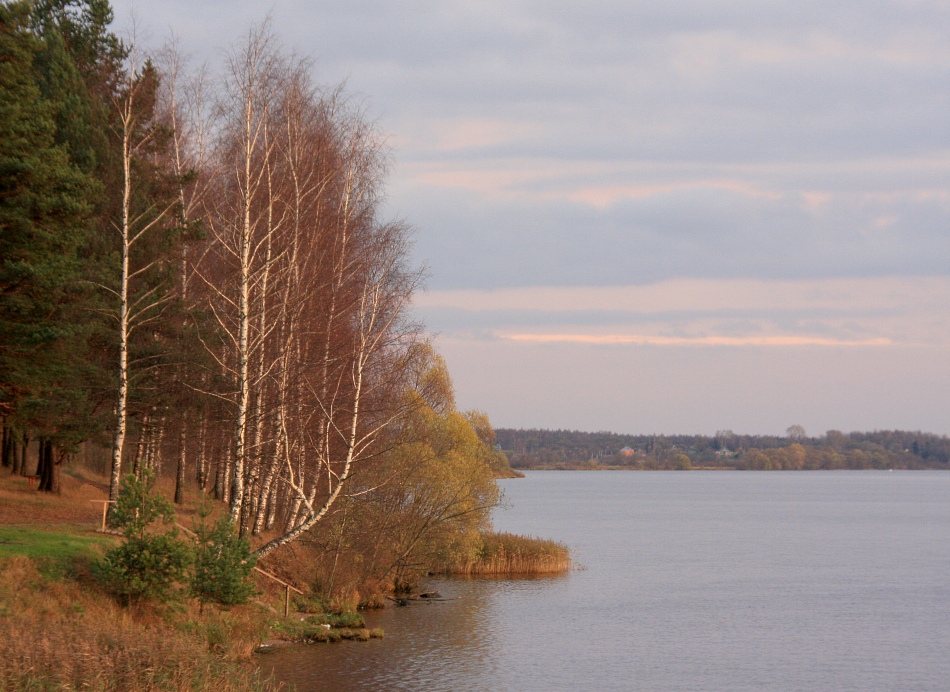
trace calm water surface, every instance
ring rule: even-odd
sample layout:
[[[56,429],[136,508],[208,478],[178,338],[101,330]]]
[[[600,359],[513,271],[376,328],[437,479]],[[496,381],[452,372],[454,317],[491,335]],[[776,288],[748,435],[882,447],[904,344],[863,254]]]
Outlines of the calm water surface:
[[[288,647],[260,661],[298,689],[517,690],[950,690],[950,472],[800,472],[533,472],[525,478],[502,481],[508,502],[494,517],[497,529],[558,539],[568,544],[583,569],[564,576],[525,580],[440,581],[432,585],[454,601],[415,605],[368,614],[368,625],[384,627],[387,638],[370,642]]]

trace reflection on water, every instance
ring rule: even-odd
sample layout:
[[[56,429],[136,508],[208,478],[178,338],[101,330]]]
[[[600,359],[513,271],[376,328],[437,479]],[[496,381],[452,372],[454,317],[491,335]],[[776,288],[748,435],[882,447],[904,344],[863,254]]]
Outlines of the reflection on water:
[[[448,600],[430,602],[416,601],[405,607],[395,607],[364,613],[368,627],[382,627],[386,632],[386,638],[363,643],[345,642],[333,644],[295,645],[281,648],[260,658],[264,670],[276,669],[279,679],[295,685],[298,690],[419,689],[477,690],[485,689],[486,680],[504,678],[504,672],[497,669],[505,640],[499,637],[499,623],[494,617],[498,600],[521,601],[542,598],[544,590],[569,576],[561,575],[515,580],[480,579],[432,581],[429,585]],[[518,623],[505,623],[516,628]]]
[[[385,640],[287,647],[260,660],[300,690],[580,690],[950,690],[950,472],[757,472],[753,473],[539,472],[503,483],[509,505],[494,518],[497,529],[563,540],[586,570],[548,579],[441,581],[431,585],[452,601],[424,603],[367,614],[367,625],[386,629]]]

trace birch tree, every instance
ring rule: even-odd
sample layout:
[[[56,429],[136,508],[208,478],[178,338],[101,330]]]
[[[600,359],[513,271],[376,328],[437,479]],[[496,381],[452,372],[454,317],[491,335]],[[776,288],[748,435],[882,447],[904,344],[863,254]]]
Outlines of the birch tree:
[[[179,414],[176,477],[174,500],[177,505],[183,502],[187,460],[189,423],[196,417],[200,421],[197,427],[199,452],[203,442],[204,424],[201,406],[194,406],[196,397],[187,380],[198,373],[197,362],[201,360],[199,352],[190,341],[187,326],[190,317],[198,308],[190,290],[194,273],[191,253],[202,236],[203,207],[208,185],[208,123],[205,67],[189,72],[186,59],[181,52],[174,36],[160,53],[162,76],[160,104],[164,111],[163,116],[171,129],[170,159],[175,178],[179,223],[183,233],[179,248],[176,288],[179,310],[179,350],[176,367],[176,391],[184,410]],[[200,486],[204,487],[204,470],[198,464],[197,474]]]
[[[143,62],[133,37],[128,52],[122,81],[113,98],[114,114],[114,133],[118,139],[121,165],[121,200],[119,216],[113,225],[119,236],[120,265],[117,288],[103,287],[117,298],[117,305],[113,316],[116,322],[118,347],[117,386],[110,481],[110,500],[116,500],[118,496],[124,446],[127,430],[130,372],[129,347],[133,332],[159,319],[171,296],[164,283],[154,270],[161,269],[162,258],[146,256],[133,268],[133,250],[145,243],[146,237],[164,222],[176,203],[166,201],[153,187],[148,194],[136,195],[136,185],[148,183],[146,158],[163,145],[164,128],[154,117],[155,95],[158,82],[157,72],[150,62]],[[135,290],[135,283],[143,284],[141,290]]]
[[[405,270],[404,228],[395,223],[375,230],[375,241],[361,268],[359,285],[348,321],[351,332],[348,348],[334,355],[332,366],[327,366],[326,379],[311,383],[309,392],[316,404],[309,433],[311,441],[315,433],[317,444],[309,446],[315,473],[311,476],[300,474],[290,462],[285,469],[284,483],[304,509],[283,534],[262,545],[256,552],[261,557],[303,535],[324,518],[343,492],[359,464],[377,455],[386,433],[411,410],[411,402],[398,396],[405,374],[400,362],[417,337],[416,330],[406,319],[406,309],[419,276]]]
[[[243,532],[283,526],[283,533],[260,548],[261,556],[301,536],[328,514],[359,465],[378,454],[390,431],[405,413],[403,362],[418,336],[405,310],[421,275],[408,267],[408,230],[403,224],[380,222],[379,211],[385,160],[381,137],[339,90],[322,93],[310,82],[308,63],[282,54],[266,24],[251,30],[230,57],[219,100],[210,186],[203,208],[208,227],[207,248],[194,267],[215,328],[202,330],[202,339],[225,386],[205,390],[230,408],[230,454],[217,473],[217,487],[229,485],[229,517]]]
[[[219,263],[203,268],[201,275],[210,294],[210,307],[224,340],[223,349],[209,343],[209,350],[233,383],[233,389],[222,395],[235,406],[233,456],[228,468],[230,479],[230,517],[233,522],[239,522],[245,498],[245,473],[248,462],[249,416],[253,390],[262,379],[252,371],[253,360],[263,347],[271,322],[265,313],[269,310],[266,295],[255,300],[255,292],[266,287],[266,277],[274,266],[273,256],[267,256],[277,229],[273,224],[272,199],[267,199],[267,184],[272,151],[268,128],[280,86],[281,58],[266,22],[249,32],[241,46],[230,54],[220,107],[220,137],[215,173],[217,179],[208,212],[208,227],[214,243],[212,260]]]

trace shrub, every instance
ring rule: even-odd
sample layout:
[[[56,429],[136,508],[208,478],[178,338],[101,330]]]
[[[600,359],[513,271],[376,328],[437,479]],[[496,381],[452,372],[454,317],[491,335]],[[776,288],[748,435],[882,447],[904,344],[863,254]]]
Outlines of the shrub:
[[[166,600],[171,596],[174,584],[186,578],[191,556],[188,546],[173,533],[129,538],[126,543],[108,552],[102,561],[95,566],[94,572],[99,581],[111,592],[124,597],[128,603],[144,599]]]
[[[307,617],[305,621],[308,624],[322,625],[326,624],[333,628],[361,628],[365,626],[365,621],[362,615],[356,612],[346,612],[344,613],[327,613]]]
[[[191,583],[191,593],[203,603],[213,602],[226,606],[239,605],[247,602],[256,591],[252,578],[252,572],[256,562],[256,556],[252,555],[249,541],[239,536],[237,530],[227,516],[223,515],[210,529],[203,523],[198,527],[194,566]]]
[[[165,498],[151,492],[155,475],[148,470],[141,479],[133,475],[126,476],[122,481],[116,504],[110,515],[110,524],[117,529],[127,538],[142,538],[148,526],[160,518],[165,525],[174,522],[175,515],[173,505]]]
[[[103,560],[94,565],[94,574],[107,590],[126,599],[127,603],[144,599],[167,600],[171,595],[174,584],[186,578],[192,556],[188,545],[179,539],[176,530],[161,534],[147,533],[148,527],[160,518],[166,525],[174,521],[174,510],[167,500],[151,492],[152,475],[147,474],[143,479],[130,475],[123,479],[118,499],[112,514],[112,523],[125,537],[126,543],[107,552]]]

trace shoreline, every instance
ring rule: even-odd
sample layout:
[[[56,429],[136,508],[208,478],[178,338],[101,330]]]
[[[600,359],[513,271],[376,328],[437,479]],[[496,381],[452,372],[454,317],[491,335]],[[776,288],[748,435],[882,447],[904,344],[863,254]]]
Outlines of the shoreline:
[[[830,469],[826,468],[774,469],[742,469],[737,467],[697,466],[687,469],[661,468],[638,468],[627,466],[608,466],[604,465],[590,466],[579,466],[554,466],[520,467],[516,469],[522,472],[535,471],[614,471],[637,472],[665,472],[715,471],[764,472],[801,472],[805,471],[828,472],[883,472],[906,471],[910,472],[929,471],[948,471],[948,469],[933,467],[898,468],[852,468]]]

